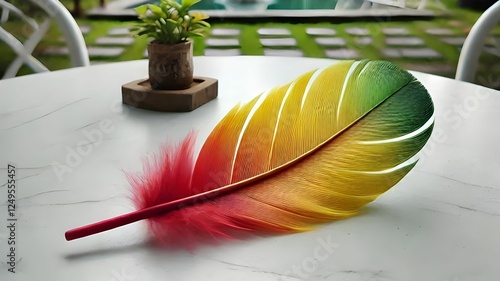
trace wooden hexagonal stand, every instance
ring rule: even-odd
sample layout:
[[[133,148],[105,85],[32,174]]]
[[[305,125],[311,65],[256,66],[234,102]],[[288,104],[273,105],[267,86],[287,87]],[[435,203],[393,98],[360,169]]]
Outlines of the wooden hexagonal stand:
[[[149,110],[171,112],[186,112],[191,111],[197,108],[211,100],[216,98],[218,94],[218,80],[212,78],[202,77],[194,77],[192,86],[184,90],[154,90],[147,79],[133,81],[122,86],[122,102],[128,105]]]

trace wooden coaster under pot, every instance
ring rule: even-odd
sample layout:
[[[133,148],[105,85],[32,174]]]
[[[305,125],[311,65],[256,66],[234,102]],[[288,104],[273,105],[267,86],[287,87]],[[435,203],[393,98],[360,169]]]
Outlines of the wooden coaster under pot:
[[[156,90],[152,89],[148,79],[144,79],[133,81],[122,86],[122,103],[135,107],[149,110],[169,112],[187,112],[192,111],[211,100],[216,98],[218,94],[218,79],[203,77],[194,77],[193,82],[190,88],[182,90]]]

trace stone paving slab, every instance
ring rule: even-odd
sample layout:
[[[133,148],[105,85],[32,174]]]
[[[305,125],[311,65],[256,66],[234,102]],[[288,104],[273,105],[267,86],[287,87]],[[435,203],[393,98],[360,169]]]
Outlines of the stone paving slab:
[[[368,45],[373,44],[374,40],[372,37],[365,36],[367,37],[359,37],[355,38],[355,42],[357,45],[364,46]]]
[[[358,51],[350,49],[333,49],[331,50],[325,50],[325,52],[326,56],[330,58],[341,59],[356,59],[360,58],[360,55]]]
[[[442,55],[433,49],[429,48],[403,48],[399,49],[395,48],[387,48],[382,50],[382,55],[387,58],[395,59],[405,57],[403,58],[415,59],[430,58],[435,59],[442,58]]]
[[[239,36],[241,32],[241,30],[237,28],[215,28],[211,29],[211,35],[214,36]]]
[[[57,39],[58,42],[66,44],[66,38],[65,37],[61,35],[61,37],[60,35]]]
[[[345,28],[346,33],[351,34],[349,35],[361,36],[365,36],[370,35],[370,33],[367,29],[363,28],[355,27]]]
[[[86,49],[88,49],[89,56],[94,57],[98,56],[103,57],[115,57],[121,55],[124,51],[125,49],[121,47],[104,47],[90,46]]]
[[[95,44],[102,45],[122,45],[126,46],[131,45],[135,42],[135,39],[131,37],[100,37],[95,40]]]
[[[108,31],[108,35],[112,35],[115,36],[119,35],[120,36],[131,35],[130,33],[130,29],[126,27],[119,27],[117,28],[113,28],[109,30]]]
[[[304,54],[302,50],[290,50],[270,49],[265,49],[264,51],[264,55],[269,56],[276,56],[295,57],[303,57],[304,55]]]
[[[406,35],[410,34],[408,30],[405,28],[400,28],[394,27],[396,28],[385,28],[381,31],[386,35],[393,36],[397,36]]]
[[[234,38],[207,38],[205,41],[205,45],[209,47],[236,47],[240,46],[240,43],[238,39]]]
[[[310,35],[311,36],[323,36],[334,35],[337,33],[334,29],[330,28],[306,28],[306,34]]]
[[[397,49],[389,48],[385,48],[387,49],[382,49],[382,55],[387,58],[401,58],[402,55],[401,54],[399,50]]]
[[[442,55],[433,49],[429,48],[402,48],[404,49],[400,49],[400,51],[403,57],[408,58],[420,59],[421,58],[430,58],[434,59],[443,57],[442,56]]]
[[[421,46],[425,44],[424,40],[418,37],[389,37],[385,39],[385,41],[387,45],[396,46]]]
[[[443,28],[430,28],[425,30],[426,33],[432,35],[440,35],[438,36],[447,35],[453,35],[454,33],[451,29]]]
[[[289,29],[283,28],[261,28],[257,31],[259,35],[264,36],[280,36],[291,35],[291,31]]]
[[[293,47],[297,46],[297,42],[296,39],[292,38],[261,38],[260,41],[261,44],[266,47]]]
[[[321,46],[344,46],[346,45],[346,41],[342,38],[336,37],[317,37],[319,38],[315,38],[316,43]]]
[[[121,55],[124,51],[125,49],[121,47],[106,47],[88,46],[87,49],[90,57],[94,57],[98,56],[103,57],[115,57]],[[42,52],[44,55],[65,56],[69,55],[69,49],[66,47],[48,47]]]
[[[466,38],[464,37],[444,37],[446,38],[441,38],[441,41],[448,44],[456,46],[463,46],[464,43]]]
[[[69,49],[66,47],[46,47],[42,52],[43,55],[64,56],[69,55]]]
[[[91,27],[87,25],[81,25],[83,26],[79,26],[80,30],[83,35],[85,35],[89,33],[90,33],[91,29]]]
[[[204,54],[207,56],[236,56],[241,55],[241,50],[239,49],[212,49],[208,48],[204,50]]]
[[[406,69],[425,73],[434,74],[455,73],[456,71],[456,67],[450,65],[444,64],[409,64],[403,67]]]
[[[467,25],[463,22],[458,20],[450,20],[449,22],[448,20],[448,24],[451,26],[456,27],[462,27],[462,28],[466,26]]]

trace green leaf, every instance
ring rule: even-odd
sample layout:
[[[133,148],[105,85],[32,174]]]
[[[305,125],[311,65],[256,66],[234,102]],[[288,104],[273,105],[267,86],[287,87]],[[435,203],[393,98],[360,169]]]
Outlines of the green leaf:
[[[138,31],[137,36],[141,36],[150,34],[152,32],[149,30],[143,30],[139,32]]]
[[[177,10],[180,10],[182,8],[181,4],[180,4],[177,2],[173,0],[164,0],[166,4],[173,7]]]
[[[149,8],[157,17],[162,18],[166,18],[167,16],[160,7],[155,5],[149,4],[148,6]]]
[[[182,0],[182,5],[183,7],[187,7],[189,8],[194,5],[201,1],[202,0]]]
[[[190,37],[203,37],[204,35],[200,33],[194,32],[188,32],[187,36]]]
[[[197,24],[204,26],[208,28],[212,27],[211,26],[208,22],[202,21],[198,21]]]
[[[147,5],[143,5],[139,6],[134,9],[137,14],[140,15],[145,15],[148,9]]]
[[[167,22],[169,22],[176,25],[178,24],[178,22],[174,20],[169,18],[168,20],[167,18]]]
[[[165,14],[168,14],[169,7],[163,2],[162,1],[159,5],[159,6]]]
[[[183,16],[187,14],[188,14],[189,9],[195,4],[201,1],[199,0],[183,0],[182,3],[182,7],[183,8],[179,9],[179,13],[183,15]]]

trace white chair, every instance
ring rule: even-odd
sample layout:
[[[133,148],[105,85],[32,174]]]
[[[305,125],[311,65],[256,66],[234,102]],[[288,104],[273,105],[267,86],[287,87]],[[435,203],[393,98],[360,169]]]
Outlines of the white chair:
[[[500,20],[500,1],[497,1],[494,5],[484,12],[474,25],[466,39],[460,54],[456,75],[455,79],[468,82],[474,82],[480,55],[487,37],[493,28],[497,25]]]
[[[53,19],[60,28],[69,50],[69,53],[73,67],[90,65],[88,53],[83,36],[76,22],[67,9],[57,0],[30,0],[44,10],[49,17],[39,24],[32,18],[26,15],[19,9],[10,3],[4,0],[0,0],[0,9],[2,10],[0,18],[0,40],[4,41],[17,55],[7,69],[2,78],[8,78],[15,77],[23,64],[27,65],[35,72],[40,72],[49,71],[41,62],[32,56],[33,51],[37,45],[42,39],[48,30]],[[10,15],[15,16],[31,27],[34,31],[24,43],[19,40],[1,26],[8,20]]]

